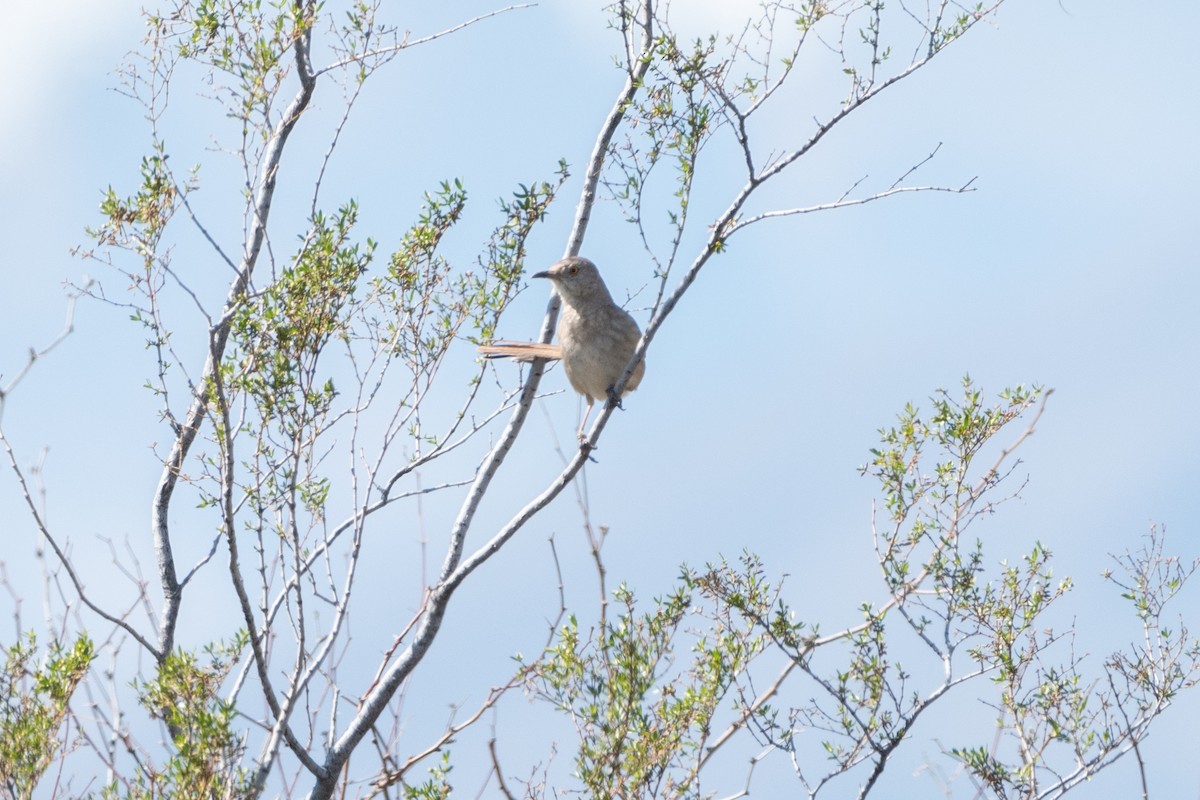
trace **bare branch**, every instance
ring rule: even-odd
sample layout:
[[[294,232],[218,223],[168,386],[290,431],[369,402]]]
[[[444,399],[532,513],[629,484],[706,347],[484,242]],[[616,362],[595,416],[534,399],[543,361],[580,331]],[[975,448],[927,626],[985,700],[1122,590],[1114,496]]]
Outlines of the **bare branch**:
[[[74,330],[74,312],[76,303],[80,294],[86,292],[93,283],[91,279],[85,279],[84,285],[75,291],[68,293],[66,314],[63,328],[57,336],[47,345],[40,349],[30,348],[27,361],[13,378],[6,384],[0,386],[0,423],[2,423],[4,408],[9,396],[27,375],[37,361],[46,356],[61,344]]]
[[[435,33],[411,40],[405,36],[404,40],[394,45],[369,51],[339,60],[317,70],[313,73],[314,77],[319,77],[331,71],[357,63],[394,55],[403,50],[443,38],[487,19],[512,11],[535,7],[537,3],[520,3],[487,12]]]
[[[19,490],[26,505],[40,534],[52,549],[59,563],[66,572],[77,595],[84,606],[104,620],[124,631],[142,646],[153,652],[153,644],[124,619],[128,612],[119,616],[109,613],[92,600],[68,553],[63,548],[45,523],[43,515],[38,508],[6,434],[0,428],[0,442],[8,459],[9,465],[15,474]]]

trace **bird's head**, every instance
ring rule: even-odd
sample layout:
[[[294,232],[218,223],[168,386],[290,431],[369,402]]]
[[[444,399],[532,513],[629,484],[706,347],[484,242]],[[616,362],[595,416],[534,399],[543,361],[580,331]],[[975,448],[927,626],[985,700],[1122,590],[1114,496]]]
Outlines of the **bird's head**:
[[[533,274],[533,278],[545,278],[552,281],[560,295],[568,302],[595,298],[612,299],[594,263],[586,258],[575,256],[566,258],[553,264],[549,269]]]

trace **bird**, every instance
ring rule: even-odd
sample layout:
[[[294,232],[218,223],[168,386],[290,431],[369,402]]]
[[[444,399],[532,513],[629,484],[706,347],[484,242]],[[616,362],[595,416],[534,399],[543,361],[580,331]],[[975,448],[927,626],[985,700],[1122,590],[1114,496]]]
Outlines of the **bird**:
[[[581,442],[586,441],[585,428],[595,401],[606,399],[619,407],[621,398],[612,397],[615,385],[632,358],[642,333],[631,315],[614,302],[595,264],[587,258],[572,256],[561,260],[531,277],[551,280],[563,303],[557,331],[559,344],[501,341],[478,347],[479,351],[489,357],[509,357],[521,361],[531,361],[536,358],[561,361],[571,386],[586,399],[586,408],[577,433]],[[622,397],[638,387],[644,375],[646,365],[644,357],[636,365],[622,393]]]

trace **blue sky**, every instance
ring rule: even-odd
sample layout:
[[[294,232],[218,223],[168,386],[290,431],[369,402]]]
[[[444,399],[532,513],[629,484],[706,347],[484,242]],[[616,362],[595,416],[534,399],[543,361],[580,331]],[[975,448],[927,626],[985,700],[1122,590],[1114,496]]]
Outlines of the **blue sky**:
[[[1134,627],[1113,630],[1110,613],[1123,609],[1097,577],[1113,553],[1136,547],[1152,522],[1167,526],[1169,550],[1200,557],[1194,470],[1200,435],[1197,418],[1200,278],[1200,156],[1193,50],[1200,9],[1194,5],[1009,1],[994,22],[981,26],[919,74],[870,104],[817,148],[778,195],[800,204],[828,201],[861,177],[883,186],[942,143],[920,181],[956,185],[976,176],[975,193],[918,195],[761,225],[712,262],[649,350],[647,379],[610,423],[587,479],[593,521],[612,530],[605,551],[609,573],[650,597],[670,587],[679,566],[756,550],[775,573],[787,573],[793,603],[848,620],[858,601],[879,596],[869,566],[872,486],[855,471],[897,411],[970,373],[989,393],[1018,382],[1056,389],[1037,433],[1021,450],[1030,485],[992,522],[994,558],[1016,559],[1037,539],[1056,553],[1056,571],[1076,577],[1069,612],[1098,655],[1132,638]],[[327,201],[359,197],[363,232],[392,245],[426,189],[459,175],[473,194],[461,252],[495,221],[493,198],[550,173],[561,156],[577,169],[532,246],[531,262],[548,265],[562,251],[586,154],[619,82],[600,14],[577,0],[550,0],[402,55],[363,95],[325,189]],[[7,246],[0,260],[0,373],[5,381],[62,326],[65,282],[90,272],[119,294],[119,281],[68,254],[95,220],[102,187],[130,188],[147,141],[138,108],[112,91],[114,70],[144,30],[134,3],[59,2],[6,8],[0,92],[0,223]],[[144,382],[152,367],[141,333],[120,310],[85,301],[76,312],[76,333],[32,373],[7,403],[3,423],[26,464],[44,447],[48,515],[94,562],[93,584],[114,581],[100,537],[130,541],[150,567],[147,505],[157,473],[152,445],[166,441]],[[578,512],[568,491],[464,592],[451,633],[486,642],[481,681],[497,681],[511,652],[530,648],[554,603],[552,582],[514,577],[527,562],[548,577],[545,537],[556,532],[563,557],[588,580]],[[573,393],[546,398],[500,485],[512,500],[489,511],[500,521],[555,472],[551,433],[567,443],[578,419]],[[1200,797],[1200,773],[1183,732],[1199,707],[1193,696],[1171,711],[1151,744],[1152,792]],[[636,241],[610,204],[601,206],[584,253],[597,261],[618,298],[646,282],[649,269]],[[0,514],[8,523],[3,557],[30,622],[39,616],[33,533],[8,478],[0,481]],[[213,109],[183,94],[167,135],[192,161],[203,159]],[[547,289],[536,284],[512,306],[500,332],[511,339],[536,333]],[[422,34],[489,8],[463,1],[399,23]],[[540,610],[501,627],[487,616],[497,594]],[[700,30],[737,6],[677,1]],[[222,196],[207,183],[198,202],[220,219]],[[471,702],[469,691],[445,690],[436,702]],[[1132,764],[1125,764],[1112,786],[1132,788]],[[564,389],[563,375],[553,371],[542,387]],[[1180,608],[1200,612],[1195,586]],[[316,113],[337,107],[332,92]],[[413,607],[417,590],[394,602]]]

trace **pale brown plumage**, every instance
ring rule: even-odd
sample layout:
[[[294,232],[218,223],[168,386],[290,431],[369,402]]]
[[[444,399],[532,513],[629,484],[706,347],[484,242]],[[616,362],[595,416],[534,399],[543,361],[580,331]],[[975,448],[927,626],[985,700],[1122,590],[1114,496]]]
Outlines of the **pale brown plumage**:
[[[578,432],[581,441],[594,401],[607,399],[632,357],[641,334],[636,322],[628,313],[614,302],[595,265],[586,258],[568,257],[532,277],[550,279],[561,297],[563,306],[558,326],[559,345],[503,341],[479,347],[480,352],[490,357],[511,357],[523,362],[538,358],[561,360],[571,386],[586,398],[586,410]],[[636,366],[622,394],[632,391],[640,384],[645,371],[645,359]]]

